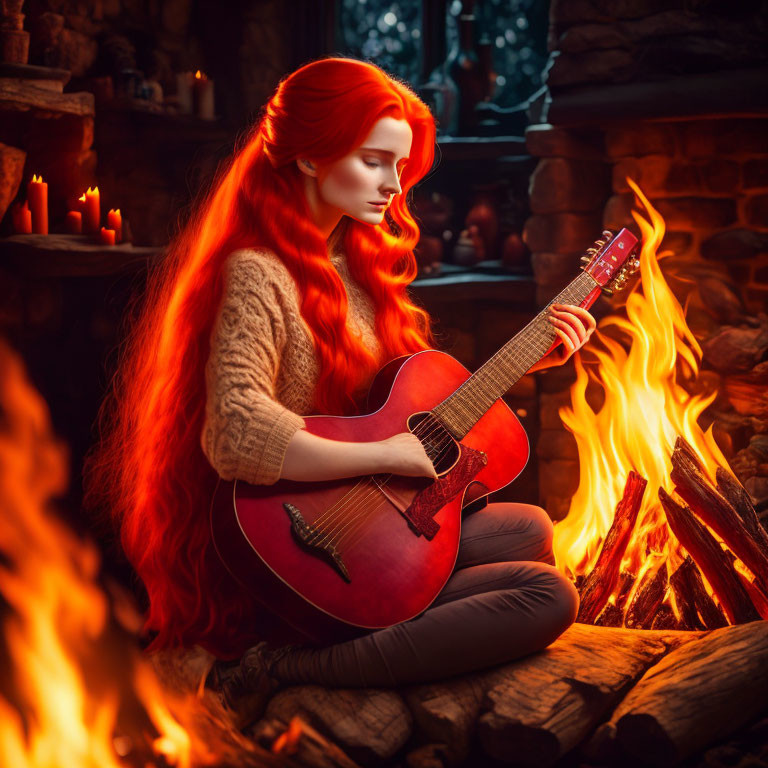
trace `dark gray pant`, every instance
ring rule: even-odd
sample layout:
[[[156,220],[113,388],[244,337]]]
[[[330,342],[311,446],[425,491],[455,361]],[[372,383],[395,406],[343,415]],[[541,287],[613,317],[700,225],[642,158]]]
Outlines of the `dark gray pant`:
[[[552,550],[553,525],[545,511],[539,507],[517,503],[495,503],[464,517],[456,569],[430,608],[411,620],[344,642],[322,648],[300,648],[291,650],[276,662],[272,673],[284,683],[312,683],[338,687],[379,686],[394,687],[405,684],[434,681],[507,662],[545,648],[576,620],[579,596],[571,581],[555,568]]]

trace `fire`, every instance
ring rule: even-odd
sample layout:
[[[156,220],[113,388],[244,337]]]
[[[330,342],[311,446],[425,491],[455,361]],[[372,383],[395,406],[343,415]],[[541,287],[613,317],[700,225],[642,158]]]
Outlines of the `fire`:
[[[571,406],[560,410],[562,420],[577,440],[580,465],[580,483],[566,518],[555,526],[554,550],[559,567],[572,578],[590,572],[596,561],[600,546],[609,528],[628,475],[632,469],[649,480],[635,529],[621,564],[621,571],[636,574],[635,588],[648,568],[656,567],[660,557],[672,573],[684,556],[676,539],[670,532],[656,492],[660,486],[672,494],[675,488],[669,479],[673,446],[678,435],[683,436],[700,457],[712,481],[717,466],[728,466],[710,430],[703,432],[696,420],[718,393],[691,395],[679,384],[680,378],[694,379],[698,374],[702,350],[685,322],[685,313],[664,278],[658,260],[671,255],[669,251],[656,255],[665,232],[665,222],[631,179],[626,179],[647,212],[647,218],[633,210],[633,216],[642,233],[640,279],[626,299],[626,318],[615,314],[602,320],[595,335],[599,344],[589,348],[598,360],[598,368],[588,370],[576,359],[577,379],[571,390]],[[605,398],[603,406],[595,412],[586,401],[585,393],[590,380],[602,388]]]
[[[0,678],[0,763],[17,768],[117,768],[128,763],[145,766],[156,765],[190,766],[241,763],[235,755],[253,755],[254,749],[199,690],[170,692],[165,688],[150,661],[142,657],[130,632],[122,631],[113,617],[132,612],[131,606],[114,606],[98,582],[100,559],[95,546],[82,541],[47,511],[50,499],[65,490],[67,482],[67,450],[52,435],[46,403],[27,381],[21,360],[0,340],[0,543],[0,596],[9,608],[3,611],[5,673]]]

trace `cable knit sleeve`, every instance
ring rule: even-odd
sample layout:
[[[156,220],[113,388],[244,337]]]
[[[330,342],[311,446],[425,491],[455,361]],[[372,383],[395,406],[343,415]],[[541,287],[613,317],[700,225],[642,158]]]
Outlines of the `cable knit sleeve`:
[[[270,278],[270,267],[253,251],[239,251],[229,256],[225,263],[223,298],[212,330],[210,354],[206,367],[206,415],[201,440],[203,450],[213,468],[224,480],[241,479],[251,484],[270,485],[279,479],[287,446],[294,433],[306,425],[302,417],[277,402],[274,389],[286,336],[279,282]]]

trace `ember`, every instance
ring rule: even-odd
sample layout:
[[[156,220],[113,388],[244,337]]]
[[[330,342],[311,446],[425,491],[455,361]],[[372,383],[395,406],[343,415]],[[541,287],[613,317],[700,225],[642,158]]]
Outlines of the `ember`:
[[[685,313],[662,275],[658,260],[671,253],[656,254],[665,232],[664,221],[635,184],[627,179],[649,218],[632,213],[642,233],[641,280],[626,300],[626,318],[613,315],[601,321],[597,335],[602,347],[592,348],[599,365],[588,372],[577,360],[577,379],[571,391],[572,407],[561,409],[561,417],[578,442],[581,481],[566,519],[556,526],[554,546],[559,566],[575,579],[583,597],[579,621],[615,626],[680,629],[711,628],[767,616],[768,543],[746,493],[726,469],[727,463],[710,430],[701,431],[697,419],[718,393],[689,394],[677,379],[694,380],[698,374],[702,350],[685,322]],[[585,394],[590,381],[603,390],[606,399],[599,410],[591,409]],[[672,498],[677,491],[704,523]]]

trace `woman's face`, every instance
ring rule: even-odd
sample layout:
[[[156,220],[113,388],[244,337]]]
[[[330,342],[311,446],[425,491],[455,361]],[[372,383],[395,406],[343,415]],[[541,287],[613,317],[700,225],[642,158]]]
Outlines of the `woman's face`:
[[[319,197],[327,205],[341,213],[362,222],[374,225],[380,223],[394,195],[402,192],[399,179],[410,152],[412,141],[412,131],[407,121],[385,116],[377,122],[361,145],[335,162],[318,167],[317,176]]]

